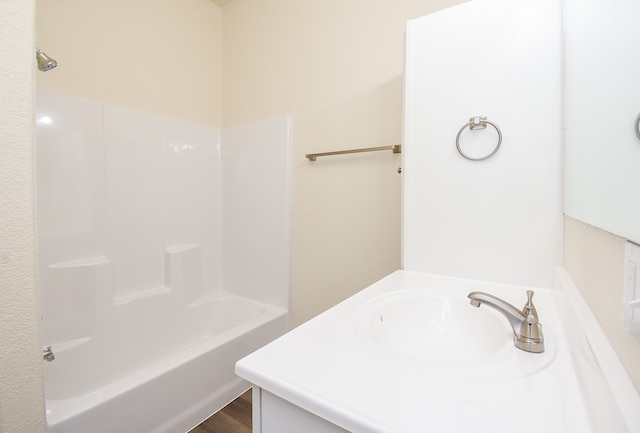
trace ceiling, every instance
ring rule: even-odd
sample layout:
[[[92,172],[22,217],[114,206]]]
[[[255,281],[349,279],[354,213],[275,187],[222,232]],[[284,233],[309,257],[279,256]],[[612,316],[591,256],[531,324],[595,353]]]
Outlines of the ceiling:
[[[233,1],[234,0],[211,0],[213,3],[221,7],[222,7],[227,4]]]

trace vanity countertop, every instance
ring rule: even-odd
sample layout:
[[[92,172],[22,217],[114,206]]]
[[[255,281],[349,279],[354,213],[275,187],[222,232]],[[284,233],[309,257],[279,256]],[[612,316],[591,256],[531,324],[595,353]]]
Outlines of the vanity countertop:
[[[528,288],[405,271],[396,271],[238,362],[235,369],[239,376],[281,398],[336,425],[354,433],[452,432],[568,432],[597,432],[603,421],[608,432],[630,431],[621,417],[608,417],[610,413],[620,415],[616,408],[594,409],[608,411],[604,417],[593,413],[594,407],[586,397],[590,382],[579,379],[581,373],[590,369],[589,358],[578,366],[572,353],[577,346],[568,342],[558,306],[567,295],[556,289],[535,288],[535,304],[543,327],[547,349],[544,354],[527,353],[514,347],[511,341],[513,333],[506,319],[492,309],[482,305],[485,314],[496,314],[504,323],[505,345],[501,353],[514,363],[502,371],[484,370],[462,358],[440,363],[399,355],[376,345],[365,335],[358,321],[376,299],[396,293],[426,290],[440,291],[465,300],[470,291],[485,291],[517,306],[524,305]],[[470,315],[477,311],[469,304]],[[491,363],[491,359],[479,362]]]

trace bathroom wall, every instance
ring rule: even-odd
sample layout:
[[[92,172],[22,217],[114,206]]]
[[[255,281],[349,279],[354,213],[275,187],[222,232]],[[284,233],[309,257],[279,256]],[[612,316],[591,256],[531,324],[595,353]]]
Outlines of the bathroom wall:
[[[631,378],[636,388],[640,393],[640,346],[624,327],[622,321],[622,310],[623,300],[625,239],[570,217],[565,217],[564,252],[564,265],[594,314]]]
[[[562,149],[561,121],[562,95],[561,5],[556,0],[477,0],[411,21],[408,25],[405,113],[405,155],[403,263],[404,269],[536,287],[552,286],[554,266],[562,264]],[[479,161],[469,161],[456,150],[457,139],[463,152],[474,157],[487,156],[497,145],[499,137],[495,126],[471,131],[468,124],[470,117],[484,115],[501,130],[501,147],[492,157]]]
[[[41,89],[97,100],[145,112],[216,127],[221,127],[221,8],[209,0],[148,0],[124,1],[79,0],[61,1],[37,0],[37,36],[40,49],[58,61],[58,68],[48,73],[37,75],[37,87]]]
[[[455,0],[384,0],[373,2],[366,0],[329,0],[320,2],[308,0],[235,0],[223,7],[223,121],[225,127],[286,115],[292,118],[292,300],[293,325],[299,324],[400,267],[401,196],[400,155],[384,152],[321,158],[313,163],[303,157],[307,153],[397,144],[402,142],[403,43],[406,20],[459,3]]]
[[[42,402],[41,367],[42,360],[39,333],[39,312],[36,286],[34,216],[33,146],[34,142],[33,122],[34,104],[33,98],[35,62],[34,20],[35,4],[33,0],[3,2],[0,6],[0,55],[3,59],[0,69],[0,136],[0,285],[0,399],[0,432],[23,433],[43,433],[45,429],[45,414]]]

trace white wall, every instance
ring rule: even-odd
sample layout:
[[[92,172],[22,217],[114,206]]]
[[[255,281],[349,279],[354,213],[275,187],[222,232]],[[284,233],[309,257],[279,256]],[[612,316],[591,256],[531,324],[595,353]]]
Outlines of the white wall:
[[[408,24],[405,105],[405,156],[403,261],[405,269],[493,281],[547,287],[551,287],[554,266],[562,263],[561,26],[561,5],[553,0],[531,2],[523,0],[477,0],[412,21]],[[502,130],[502,145],[497,153],[485,161],[468,161],[456,150],[456,135],[472,116],[485,115]],[[462,150],[477,157],[490,152],[499,139],[496,130],[489,124],[485,130],[464,130],[459,137]]]
[[[3,60],[0,65],[0,182],[0,296],[0,405],[0,432],[13,433],[44,433],[44,410],[42,398],[41,371],[42,354],[38,332],[39,312],[36,286],[34,221],[33,134],[35,50],[34,36],[35,4],[34,0],[0,2],[0,56]]]

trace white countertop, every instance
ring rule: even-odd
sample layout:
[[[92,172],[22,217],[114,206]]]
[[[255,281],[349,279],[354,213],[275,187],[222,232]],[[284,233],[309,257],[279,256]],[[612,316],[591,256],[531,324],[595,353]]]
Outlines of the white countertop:
[[[532,354],[516,349],[510,341],[512,332],[507,320],[494,310],[485,306],[480,307],[504,320],[505,340],[509,342],[509,354],[517,363],[538,362],[545,356],[543,369],[526,370],[523,374],[507,374],[503,377],[476,377],[472,374],[454,375],[451,371],[468,368],[463,360],[452,370],[450,366],[440,366],[420,360],[403,358],[370,343],[357,331],[356,318],[369,301],[387,293],[406,290],[443,290],[466,299],[470,291],[483,291],[493,294],[518,307],[525,304],[527,288],[403,271],[397,271],[238,362],[236,366],[237,374],[252,383],[312,413],[354,433],[375,432],[492,432],[572,433],[598,431],[593,425],[575,370],[554,298],[564,295],[556,290],[535,288],[535,304],[545,331],[546,354]]]

